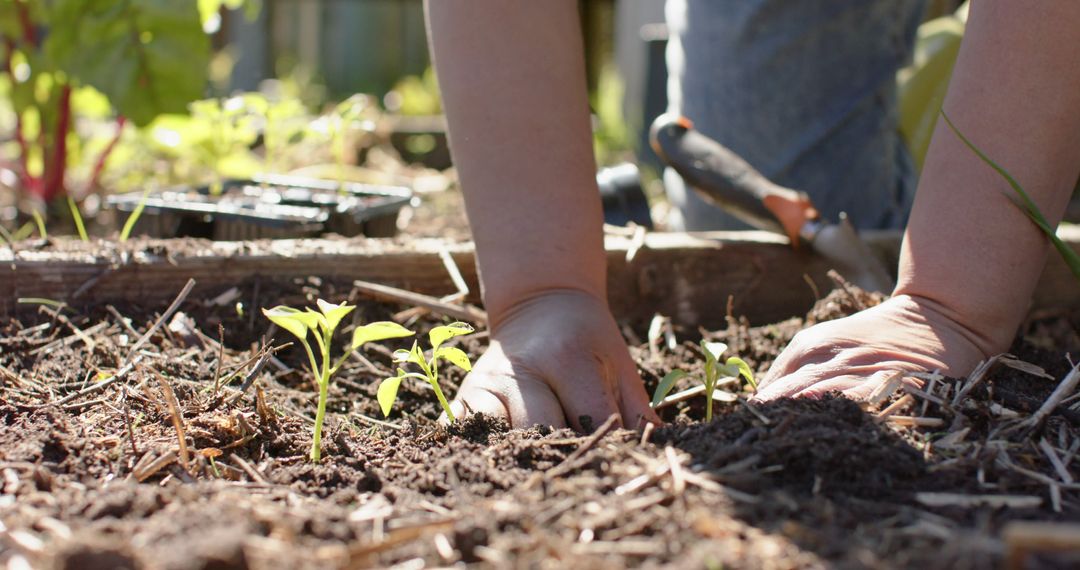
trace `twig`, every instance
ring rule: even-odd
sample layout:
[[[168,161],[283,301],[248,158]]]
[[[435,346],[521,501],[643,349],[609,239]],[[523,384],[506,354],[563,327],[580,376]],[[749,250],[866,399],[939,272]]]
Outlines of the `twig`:
[[[1068,484],[1074,482],[1073,477],[1054,449],[1045,438],[1040,438],[1039,445],[1040,450],[1046,455],[1063,482]]]
[[[244,381],[238,389],[238,393],[225,403],[226,408],[233,406],[241,399],[252,384],[261,370],[269,360],[274,351],[264,349],[263,354],[247,374]]]
[[[1039,409],[1021,424],[1025,428],[1034,428],[1040,425],[1045,418],[1053,412],[1065,397],[1072,393],[1080,382],[1080,365],[1073,367],[1070,371]]]
[[[1025,508],[1036,508],[1042,505],[1043,499],[1037,496],[1017,495],[972,495],[949,493],[939,493],[923,492],[915,494],[915,499],[918,503],[931,507],[950,507],[973,508],[984,506],[995,508],[1005,507],[1018,509]]]
[[[133,469],[133,474],[137,481],[142,482],[155,474],[165,467],[176,461],[177,456],[175,450],[168,450],[167,452],[148,463],[144,466],[138,465]]]
[[[1076,524],[1026,521],[1014,521],[1008,523],[1002,531],[1002,536],[1006,546],[1006,553],[1004,567],[1011,570],[1018,570],[1027,567],[1026,558],[1031,552],[1072,551],[1080,550],[1080,525]]]
[[[154,324],[132,347],[129,351],[126,360],[130,360],[139,348],[148,341],[153,334],[166,322],[179,307],[190,293],[195,284],[195,279],[189,279],[186,284],[174,300]]]
[[[677,403],[691,399],[704,393],[706,389],[704,385],[699,385],[676,393],[666,397],[657,404],[654,409],[661,409]],[[714,389],[712,396],[714,401],[718,401],[726,403],[730,403],[737,400],[737,396],[733,393],[718,389]],[[718,382],[717,386],[732,383],[737,383],[737,379],[733,378],[727,378]]]
[[[577,460],[590,450],[602,439],[618,426],[619,414],[615,413],[610,416],[584,443],[573,452],[561,463],[544,474],[544,478],[549,480],[560,476],[570,471],[575,467]]]
[[[434,297],[380,284],[358,280],[353,282],[354,287],[361,292],[377,299],[386,300],[423,307],[435,313],[480,324],[486,325],[488,321],[487,312],[467,304],[457,305],[446,303]]]
[[[885,421],[891,424],[904,426],[923,427],[939,427],[944,426],[946,422],[940,418],[892,415],[885,418]]]
[[[230,458],[237,463],[240,467],[255,483],[266,484],[266,479],[257,469],[248,462],[236,454],[230,454]]]
[[[678,457],[673,447],[667,445],[664,450],[672,480],[673,486],[672,490],[675,495],[680,495],[684,492],[686,484],[686,480],[682,466],[682,459]]]
[[[189,471],[190,458],[187,446],[183,422],[178,403],[174,392],[166,379],[160,374],[154,371],[156,377],[160,385],[177,435],[180,458],[182,467],[185,471]]]
[[[911,394],[906,394],[878,413],[875,418],[878,421],[883,421],[885,420],[895,413],[914,402],[914,398]]]
[[[96,383],[80,391],[64,397],[59,400],[36,406],[32,406],[33,409],[40,408],[51,405],[62,406],[76,399],[96,392],[102,390],[118,381],[131,372],[143,359],[144,355],[138,355],[134,360],[116,372],[116,374],[105,380]]]
[[[961,389],[959,389],[952,401],[952,406],[958,406],[961,401],[965,398],[972,389],[984,379],[989,371],[1003,355],[998,354],[980,363],[971,373]]]
[[[139,334],[130,324],[128,319],[121,314],[112,304],[106,305],[106,309],[131,336],[133,338],[138,338]]]

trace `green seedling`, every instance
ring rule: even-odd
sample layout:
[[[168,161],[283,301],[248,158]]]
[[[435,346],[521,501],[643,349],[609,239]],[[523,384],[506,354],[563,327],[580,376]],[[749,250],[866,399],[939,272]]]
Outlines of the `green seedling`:
[[[88,242],[89,238],[85,227],[83,218],[77,204],[71,196],[67,196],[67,203],[81,240],[84,242]]]
[[[146,203],[149,197],[150,190],[146,189],[143,193],[139,203],[126,220],[119,237],[119,242],[126,242],[134,228],[136,223],[143,213]]]
[[[44,219],[41,213],[37,209],[31,210],[33,220],[36,225],[39,234],[41,238],[45,239],[49,238],[47,232]]]
[[[271,309],[262,309],[263,314],[272,322],[295,336],[306,350],[311,368],[319,386],[319,396],[310,457],[313,462],[319,462],[321,455],[321,438],[330,380],[352,352],[366,343],[410,336],[416,334],[394,322],[374,322],[356,328],[346,351],[334,364],[330,364],[331,343],[334,332],[344,317],[356,307],[345,304],[334,304],[318,299],[317,304],[319,312],[308,308],[303,311],[288,306],[278,306]],[[318,360],[308,340],[309,333],[314,336],[319,353]]]
[[[726,344],[709,342],[702,340],[700,345],[705,358],[705,373],[704,382],[706,398],[706,421],[712,420],[713,393],[718,381],[723,378],[738,378],[741,374],[745,379],[756,392],[756,384],[752,371],[747,363],[738,357],[729,357],[722,365],[719,358],[727,348]],[[674,370],[665,375],[657,387],[650,405],[655,408],[668,394],[679,379],[685,377],[689,374],[682,370]]]
[[[416,341],[410,350],[399,350],[394,353],[394,361],[400,363],[412,363],[421,369],[422,373],[407,372],[404,368],[398,368],[398,375],[384,380],[379,386],[377,396],[384,416],[388,416],[396,399],[399,388],[404,379],[411,378],[427,381],[432,387],[449,421],[456,421],[447,400],[442,391],[438,381],[438,368],[439,360],[445,360],[461,368],[467,372],[471,370],[471,363],[467,354],[459,348],[442,345],[449,339],[474,332],[474,328],[466,323],[457,322],[433,328],[429,333],[429,341],[431,345],[431,358],[427,359]]]
[[[947,125],[968,148],[972,151],[985,163],[998,173],[1015,190],[1015,195],[1006,194],[1050,240],[1072,272],[1074,276],[1080,279],[1080,255],[1061,240],[1056,234],[1055,228],[1051,226],[1036,204],[1018,182],[1002,167],[990,158],[970,141],[955,125],[942,109],[942,117]]]

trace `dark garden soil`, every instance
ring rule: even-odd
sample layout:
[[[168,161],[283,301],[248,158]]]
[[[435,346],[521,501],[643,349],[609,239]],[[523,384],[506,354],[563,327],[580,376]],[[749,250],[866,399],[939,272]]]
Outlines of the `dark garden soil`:
[[[0,563],[9,568],[296,568],[425,567],[464,563],[490,567],[615,568],[630,566],[690,568],[893,567],[916,568],[983,568],[1000,564],[1020,540],[1002,530],[1018,521],[1042,521],[1056,529],[1080,520],[1079,413],[1073,396],[1044,416],[1036,413],[1070,370],[1066,355],[1080,350],[1076,315],[1044,315],[1030,320],[1015,343],[1014,354],[969,379],[933,378],[917,393],[898,392],[869,409],[842,398],[747,404],[744,398],[718,406],[716,420],[702,424],[703,404],[699,396],[661,410],[667,426],[648,431],[620,429],[597,417],[593,434],[536,428],[517,431],[485,417],[469,417],[446,429],[435,423],[439,410],[430,388],[408,381],[390,418],[384,422],[374,395],[378,381],[390,372],[390,350],[406,344],[392,341],[350,360],[332,384],[323,462],[307,461],[315,395],[302,350],[294,344],[262,359],[262,337],[270,328],[256,307],[312,304],[315,298],[358,303],[353,322],[387,319],[406,307],[374,304],[334,284],[312,279],[287,285],[240,283],[236,299],[188,299],[142,346],[133,346],[166,308],[137,303],[64,309],[31,306],[0,319]],[[726,342],[758,371],[764,371],[806,318],[755,329],[731,317],[726,331],[678,331],[675,349],[641,344],[648,322],[626,325],[649,391],[670,368],[699,368],[696,341],[702,334]],[[818,304],[808,322],[842,316],[876,301],[862,292],[839,289]],[[1080,562],[1074,555],[1037,552],[1025,558],[1026,567],[1067,567]],[[482,331],[458,343],[475,356],[487,342]],[[414,325],[421,333],[441,320],[429,315]],[[443,385],[453,394],[462,375],[453,373]],[[187,459],[179,448],[176,419],[184,431]],[[179,409],[172,414],[166,387],[174,393]],[[280,331],[272,345],[289,341]]]

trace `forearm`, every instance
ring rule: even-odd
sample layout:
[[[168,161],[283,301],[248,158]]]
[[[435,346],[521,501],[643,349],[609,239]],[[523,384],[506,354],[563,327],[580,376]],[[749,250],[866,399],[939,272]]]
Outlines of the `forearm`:
[[[576,5],[572,0],[439,0],[426,2],[431,43],[450,132],[450,141],[476,245],[486,305],[496,324],[504,313],[521,301],[550,290],[574,289],[605,298],[606,276],[602,237],[602,211],[596,187],[582,44]]]
[[[1014,2],[1006,0],[984,0],[973,5],[969,24],[943,109],[966,136],[1018,180],[1053,225],[1058,222],[1080,171],[1080,59],[1075,58],[1075,46],[1080,45],[1080,2]],[[972,333],[972,339],[986,354],[1006,349],[1026,310],[1049,249],[1047,240],[1008,197],[1014,191],[939,121],[931,146],[902,249],[897,292],[931,300]]]

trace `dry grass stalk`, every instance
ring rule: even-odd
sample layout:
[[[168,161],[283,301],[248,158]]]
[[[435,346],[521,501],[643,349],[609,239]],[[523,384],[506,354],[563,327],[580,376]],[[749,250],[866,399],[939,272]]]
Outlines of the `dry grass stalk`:
[[[236,463],[255,483],[266,484],[267,482],[265,478],[258,469],[238,455],[231,454],[230,459]]]
[[[133,360],[118,371],[111,377],[105,380],[96,383],[78,392],[70,394],[56,401],[33,407],[38,408],[50,405],[62,406],[74,400],[82,397],[105,389],[126,376],[143,360],[144,356],[140,355]]]
[[[1025,508],[1037,508],[1043,504],[1043,499],[1037,496],[1017,495],[983,495],[923,492],[915,494],[915,500],[920,504],[931,507],[950,507],[973,508],[984,506],[995,508],[1003,507],[1020,509]]]
[[[1069,372],[1040,408],[1020,425],[1027,428],[1033,428],[1040,425],[1046,417],[1056,409],[1062,400],[1074,392],[1080,382],[1080,365],[1072,368]]]
[[[1004,567],[1013,570],[1018,570],[1027,567],[1026,560],[1031,553],[1040,552],[1057,552],[1080,551],[1080,524],[1021,521],[1007,523],[1001,534],[1006,547]]]
[[[190,457],[187,446],[183,422],[179,406],[174,392],[166,379],[155,371],[155,375],[161,387],[175,431],[177,435],[179,454],[182,468],[186,471],[189,469]]]
[[[488,323],[487,312],[468,304],[457,305],[444,302],[437,298],[430,296],[380,284],[357,280],[352,283],[356,290],[373,298],[407,304],[425,308],[433,313],[484,325]]]
[[[673,394],[666,397],[657,404],[654,409],[661,409],[677,403],[692,399],[704,393],[706,389],[704,385],[698,385],[691,388]],[[739,398],[733,393],[718,389],[714,389],[713,394],[713,400],[728,403],[736,401]],[[717,386],[739,382],[737,378],[726,378],[717,382]]]
[[[673,447],[667,445],[664,450],[672,480],[673,488],[673,492],[676,496],[680,495],[685,491],[686,481],[682,464],[683,459],[677,455]]]
[[[143,461],[136,465],[132,473],[138,482],[142,482],[151,477],[163,469],[177,460],[177,455],[175,450],[168,450],[163,454],[148,462],[143,465]],[[150,457],[149,453],[143,458]]]
[[[903,383],[904,371],[897,371],[886,380],[878,385],[871,393],[865,401],[867,405],[876,407],[889,398],[899,390]]]
[[[983,381],[990,370],[998,361],[1004,355],[998,354],[980,363],[972,372],[968,377],[964,384],[957,392],[952,401],[952,406],[955,407],[962,401],[973,388]]]
[[[885,420],[892,415],[904,408],[914,403],[914,398],[911,394],[906,394],[885,408],[876,415],[876,420],[881,421]]]
[[[945,425],[946,421],[940,418],[891,415],[884,420],[891,424],[901,426],[926,427],[941,427]]]
[[[189,279],[178,295],[166,310],[148,330],[135,343],[129,350],[128,354],[124,361],[131,361],[138,350],[144,344],[170,319],[190,293],[195,284],[195,279]]]

